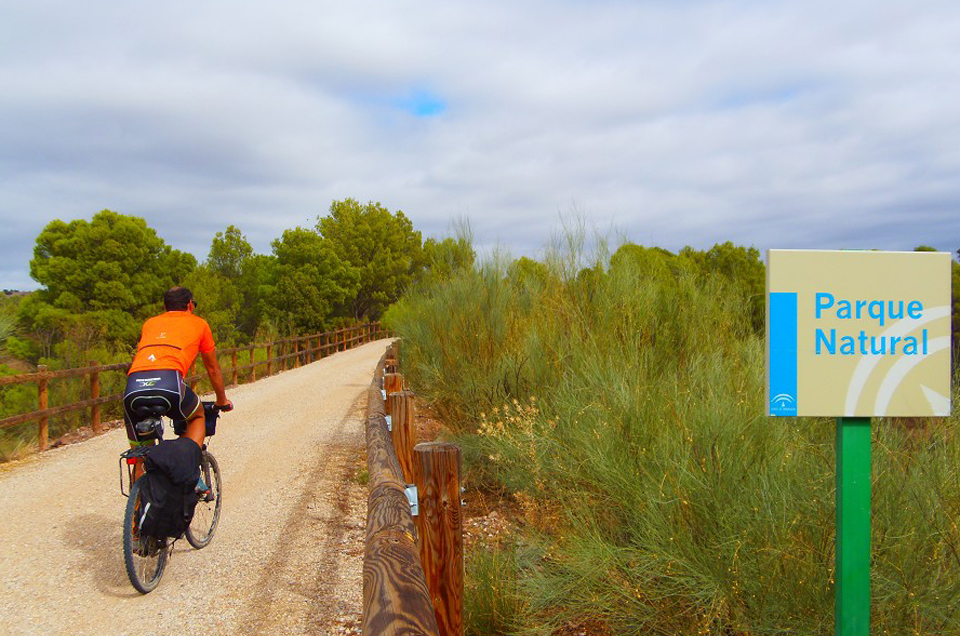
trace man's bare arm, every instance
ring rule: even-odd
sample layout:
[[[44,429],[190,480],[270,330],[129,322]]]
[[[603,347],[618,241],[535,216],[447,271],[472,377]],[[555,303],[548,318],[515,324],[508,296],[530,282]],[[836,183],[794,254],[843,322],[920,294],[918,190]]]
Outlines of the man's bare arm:
[[[220,406],[232,406],[232,403],[227,399],[225,391],[222,373],[217,358],[215,350],[206,353],[201,352],[202,360],[213,388],[216,395],[216,404]]]

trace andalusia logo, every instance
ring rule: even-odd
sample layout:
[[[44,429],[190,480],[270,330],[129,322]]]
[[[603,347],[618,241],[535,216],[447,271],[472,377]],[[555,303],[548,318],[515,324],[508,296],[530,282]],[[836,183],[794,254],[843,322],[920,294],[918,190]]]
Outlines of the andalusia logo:
[[[780,393],[772,398],[770,406],[770,415],[796,415],[796,400],[794,396],[786,393]]]

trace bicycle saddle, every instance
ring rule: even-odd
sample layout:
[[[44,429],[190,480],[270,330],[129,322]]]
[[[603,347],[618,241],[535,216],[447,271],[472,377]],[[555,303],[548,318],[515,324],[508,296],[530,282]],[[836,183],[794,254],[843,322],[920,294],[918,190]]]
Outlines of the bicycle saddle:
[[[163,425],[161,418],[171,407],[169,400],[161,396],[139,396],[133,399],[131,406],[135,416],[135,429],[139,434],[144,435],[153,432],[158,438],[162,438]]]
[[[138,420],[154,417],[159,417],[167,413],[171,406],[169,400],[164,397],[158,396],[149,396],[141,397],[137,396],[132,402],[131,407]]]

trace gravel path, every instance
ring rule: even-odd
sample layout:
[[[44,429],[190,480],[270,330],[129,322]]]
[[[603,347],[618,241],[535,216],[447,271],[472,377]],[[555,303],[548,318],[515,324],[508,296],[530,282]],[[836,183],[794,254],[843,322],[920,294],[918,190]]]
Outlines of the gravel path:
[[[224,503],[218,532],[209,547],[199,551],[179,540],[158,588],[147,596],[136,593],[125,576],[121,547],[121,520],[126,499],[118,492],[118,454],[128,446],[122,427],[87,441],[59,448],[0,470],[0,634],[135,634],[139,636],[177,634],[359,634],[365,490],[355,478],[362,465],[364,399],[376,365],[389,341],[381,340],[227,392],[237,409],[223,416],[210,446],[220,464],[224,481]]]

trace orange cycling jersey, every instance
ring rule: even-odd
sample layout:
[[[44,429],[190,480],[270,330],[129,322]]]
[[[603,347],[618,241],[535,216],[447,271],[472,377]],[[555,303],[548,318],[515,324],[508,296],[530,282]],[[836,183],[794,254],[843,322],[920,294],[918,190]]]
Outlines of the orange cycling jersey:
[[[135,357],[128,372],[168,369],[178,370],[185,377],[198,352],[205,353],[213,351],[215,347],[211,330],[206,321],[187,311],[170,311],[149,319],[144,324]]]

